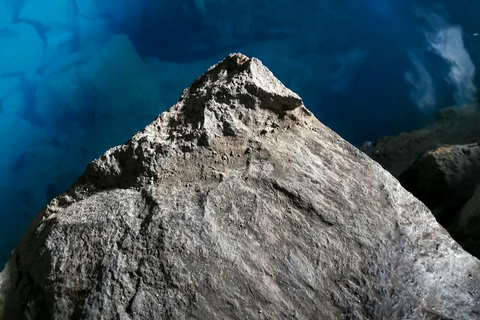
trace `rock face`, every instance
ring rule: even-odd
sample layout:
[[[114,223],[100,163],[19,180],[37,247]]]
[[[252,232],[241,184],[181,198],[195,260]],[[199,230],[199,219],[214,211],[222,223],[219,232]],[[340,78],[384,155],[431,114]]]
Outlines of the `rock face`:
[[[476,190],[480,187],[480,118],[480,114],[476,108],[466,107],[462,108],[448,108],[441,111],[436,122],[426,128],[392,137],[381,138],[372,145],[366,144],[361,148],[365,152],[398,178],[402,185],[431,209],[436,218],[465,249],[480,258],[480,239],[478,235],[480,230],[480,207],[476,206],[480,198]]]
[[[234,54],[211,68],[184,91],[178,103],[123,145],[111,149],[88,166],[86,172],[68,191],[55,199],[37,215],[0,276],[0,319],[362,319],[478,319],[480,315],[480,262],[461,249],[438,224],[428,209],[376,163],[324,126],[304,107],[300,98],[281,84],[257,59]]]

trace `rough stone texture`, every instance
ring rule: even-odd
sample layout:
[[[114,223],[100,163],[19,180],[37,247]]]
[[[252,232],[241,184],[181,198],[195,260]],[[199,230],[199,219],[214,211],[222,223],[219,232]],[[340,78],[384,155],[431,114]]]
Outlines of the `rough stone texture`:
[[[480,262],[461,249],[438,224],[428,209],[401,186],[393,176],[323,125],[304,107],[300,98],[281,84],[258,60],[235,53],[211,68],[184,91],[178,103],[123,145],[113,148],[89,165],[85,173],[69,191],[53,200],[34,220],[0,276],[0,319],[386,319],[477,319],[480,315]]]
[[[441,111],[434,123],[423,129],[406,133],[396,136],[383,138],[372,144],[364,144],[361,149],[399,179],[403,187],[411,192],[431,209],[436,218],[465,249],[480,258],[480,239],[478,235],[480,230],[480,210],[476,209],[475,205],[480,199],[474,192],[480,185],[480,115],[478,108],[470,107],[462,108],[448,108]]]

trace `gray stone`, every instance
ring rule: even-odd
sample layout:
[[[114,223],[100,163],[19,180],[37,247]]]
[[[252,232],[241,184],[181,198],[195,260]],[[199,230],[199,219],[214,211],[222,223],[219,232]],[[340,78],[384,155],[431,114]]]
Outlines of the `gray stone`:
[[[0,319],[392,319],[478,319],[480,315],[479,294],[480,262],[462,249],[435,220],[430,211],[399,184],[395,178],[366,156],[323,125],[304,107],[300,98],[281,84],[257,59],[234,53],[209,70],[184,91],[178,103],[123,145],[111,149],[88,166],[84,175],[65,193],[53,200],[37,215],[0,276]]]

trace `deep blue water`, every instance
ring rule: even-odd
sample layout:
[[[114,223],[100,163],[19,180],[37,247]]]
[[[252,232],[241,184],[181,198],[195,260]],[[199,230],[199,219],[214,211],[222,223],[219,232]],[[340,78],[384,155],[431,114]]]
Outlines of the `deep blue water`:
[[[480,2],[469,0],[416,1],[412,0],[300,0],[296,1],[224,0],[183,0],[177,1],[125,0],[6,0],[0,3],[0,151],[0,262],[4,262],[35,214],[52,198],[68,188],[84,170],[86,164],[109,148],[123,142],[176,102],[182,90],[209,67],[231,52],[239,52],[259,58],[289,87],[303,97],[306,106],[322,121],[355,145],[384,136],[420,127],[441,107],[476,103],[479,78],[474,71],[480,65]]]

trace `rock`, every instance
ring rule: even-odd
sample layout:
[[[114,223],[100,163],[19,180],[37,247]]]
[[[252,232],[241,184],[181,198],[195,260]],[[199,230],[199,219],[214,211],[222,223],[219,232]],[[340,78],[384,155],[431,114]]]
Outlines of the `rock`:
[[[427,152],[417,160],[399,176],[399,180],[403,186],[426,204],[432,211],[442,225],[448,226],[452,220],[456,212],[466,203],[473,194],[477,185],[480,181],[480,147],[476,144],[466,145],[444,146]]]
[[[480,262],[462,249],[435,220],[430,211],[377,164],[323,125],[306,109],[298,96],[283,86],[258,59],[232,54],[209,70],[184,91],[179,102],[123,145],[111,149],[92,163],[70,190],[51,201],[36,217],[0,275],[0,319],[339,319],[435,319],[439,318],[476,319],[480,316],[479,298]]]
[[[467,145],[445,146],[429,151],[419,158],[399,176],[399,180],[403,186],[426,204],[432,211],[436,218],[465,249],[480,258],[480,239],[476,231],[480,231],[480,213],[475,207],[479,200],[476,190],[480,183],[480,146],[476,144]]]
[[[385,137],[372,144],[366,143],[360,148],[398,178],[402,185],[430,208],[440,224],[448,230],[454,239],[460,243],[466,250],[476,256],[480,258],[480,239],[476,231],[480,229],[480,213],[474,207],[478,200],[478,196],[474,196],[475,191],[480,184],[480,148],[478,144],[480,140],[480,114],[477,108],[469,107],[461,108],[447,108],[440,111],[435,122],[426,128],[392,137]]]
[[[476,143],[480,140],[480,115],[478,108],[468,107],[460,108],[446,108],[441,110],[433,123],[422,129],[403,133],[397,136],[384,137],[372,143],[368,142],[363,145],[360,149],[373,159],[378,162],[388,171],[397,177],[411,165],[419,157],[431,150],[447,145],[460,145]]]
[[[472,196],[461,208],[454,218],[449,227],[449,231],[462,246],[463,248],[477,257],[480,257],[480,239],[478,235],[480,234],[480,186],[477,188]]]

